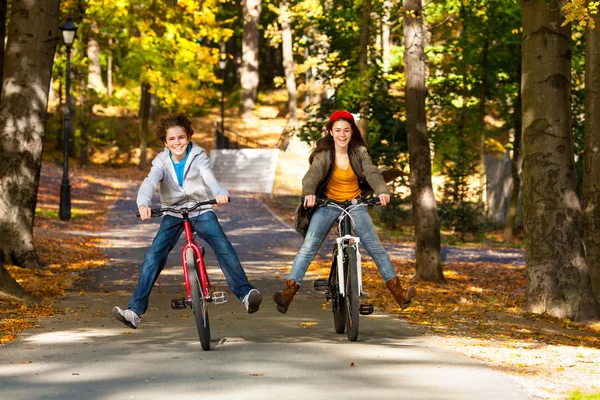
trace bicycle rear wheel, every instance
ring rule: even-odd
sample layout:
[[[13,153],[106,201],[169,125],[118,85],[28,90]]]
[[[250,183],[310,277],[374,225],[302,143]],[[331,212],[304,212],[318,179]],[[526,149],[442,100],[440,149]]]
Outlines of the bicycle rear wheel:
[[[202,349],[206,351],[210,350],[211,335],[206,300],[203,293],[198,273],[198,268],[194,250],[190,248],[186,252],[186,258],[191,297],[192,297],[192,308],[194,313],[196,325]]]
[[[346,305],[344,299],[340,294],[339,289],[339,284],[337,268],[337,260],[336,253],[334,250],[334,256],[328,282],[332,301],[332,309],[334,317],[334,325],[336,333],[341,334],[345,333],[346,317]]]
[[[344,269],[346,289],[345,297],[346,309],[346,326],[347,336],[349,341],[356,341],[358,337],[359,321],[359,297],[357,263],[355,249],[352,247],[348,247],[344,249],[346,262],[345,261]]]

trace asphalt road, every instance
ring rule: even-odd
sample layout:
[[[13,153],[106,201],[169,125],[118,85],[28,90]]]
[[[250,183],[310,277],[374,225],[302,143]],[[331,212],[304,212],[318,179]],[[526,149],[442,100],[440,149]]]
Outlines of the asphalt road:
[[[109,314],[113,306],[125,307],[136,282],[138,269],[158,226],[158,220],[141,223],[132,215],[135,208],[132,198],[117,202],[112,212],[114,225],[109,231],[97,233],[107,240],[106,251],[112,260],[109,268],[92,271],[70,291],[59,307],[64,311],[60,315],[42,320],[38,327],[21,334],[17,340],[0,348],[0,399],[294,399],[529,399],[528,395],[507,377],[414,331],[403,321],[381,312],[361,317],[359,342],[351,343],[334,331],[332,314],[321,293],[312,291],[312,278],[308,277],[287,314],[282,316],[275,309],[271,296],[281,285],[301,241],[300,237],[279,220],[254,197],[237,194],[230,204],[218,208],[217,213],[251,280],[265,296],[259,313],[248,315],[239,301],[231,295],[227,304],[209,306],[213,342],[211,351],[205,353],[200,347],[191,310],[171,310],[170,299],[183,296],[179,248],[174,249],[150,299],[150,307],[137,330],[128,329]],[[207,263],[214,286],[225,288],[224,280],[211,251],[207,249]]]

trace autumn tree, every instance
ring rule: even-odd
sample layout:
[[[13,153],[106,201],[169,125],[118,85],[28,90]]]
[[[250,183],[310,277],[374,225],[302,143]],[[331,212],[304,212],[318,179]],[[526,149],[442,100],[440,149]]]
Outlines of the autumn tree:
[[[405,49],[404,58],[406,78],[406,109],[408,144],[410,160],[410,183],[412,204],[414,217],[416,241],[416,278],[424,280],[439,282],[445,281],[442,270],[440,252],[441,241],[440,236],[440,229],[435,199],[431,179],[431,159],[430,155],[425,106],[426,95],[425,78],[426,73],[424,48],[425,44],[425,30],[423,24],[423,14],[420,0],[404,0],[404,7],[406,11],[404,18],[404,41]]]
[[[297,100],[295,72],[295,65],[293,55],[293,37],[290,22],[291,22],[287,0],[280,0],[280,14],[279,19],[281,27],[283,61],[285,74],[285,79],[288,96],[289,122],[288,125],[292,131],[296,130],[298,126],[297,109]]]
[[[597,303],[592,293],[581,230],[581,210],[577,193],[571,125],[571,24],[561,26],[563,19],[558,1],[544,2],[529,0],[523,0],[523,73],[522,77],[523,137],[524,224],[526,236],[527,309],[536,313],[547,313],[555,317],[582,320],[598,318],[600,314]]]
[[[586,256],[593,290],[596,300],[600,302],[600,29],[589,29],[586,33],[585,91],[584,159],[583,194],[584,240],[585,240]]]
[[[252,112],[255,107],[255,101],[257,93],[259,80],[259,67],[258,63],[259,45],[259,24],[261,9],[261,0],[242,0],[243,18],[242,57],[242,62],[240,74],[241,92],[240,97],[239,112],[241,116],[246,117],[253,116]]]
[[[8,26],[8,38],[4,58],[3,82],[0,104],[0,198],[0,252],[2,256],[9,255],[18,266],[29,268],[40,268],[40,262],[36,253],[33,236],[33,223],[41,165],[48,97],[54,56],[60,33],[58,26],[59,0],[43,0],[39,1],[13,2],[11,16]],[[4,296],[19,292],[0,264],[0,292]]]
[[[503,235],[504,241],[511,242],[514,238],[514,232],[518,206],[521,183],[521,171],[522,153],[521,149],[522,143],[522,102],[521,98],[520,81],[519,83],[519,90],[514,105],[513,122],[514,120],[514,135],[512,143],[513,152],[511,162],[511,173],[513,185],[510,201],[505,221],[505,225]],[[517,70],[517,75],[521,77],[521,63],[519,63]]]
[[[370,28],[371,20],[371,0],[363,0],[362,5],[362,16],[359,47],[359,76],[362,83],[362,93],[359,106],[360,114],[360,118],[358,124],[363,140],[367,141],[370,109],[369,94],[370,90],[369,67],[368,58],[369,60],[369,47],[371,39],[370,36],[371,32]]]

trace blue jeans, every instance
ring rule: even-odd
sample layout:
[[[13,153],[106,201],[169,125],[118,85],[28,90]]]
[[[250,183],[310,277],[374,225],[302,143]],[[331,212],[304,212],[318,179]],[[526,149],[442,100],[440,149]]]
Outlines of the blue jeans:
[[[317,207],[312,217],[303,243],[299,251],[294,260],[291,271],[286,280],[293,279],[299,284],[304,276],[310,263],[317,252],[332,227],[342,211],[334,207]],[[355,235],[361,239],[361,244],[367,251],[372,258],[385,282],[392,278],[396,275],[393,265],[389,256],[382,246],[366,206],[359,206],[349,212],[354,221],[355,225],[353,230]]]
[[[175,246],[183,230],[183,219],[167,215],[163,217],[158,231],[149,250],[144,259],[137,285],[127,307],[140,316],[147,311],[150,293],[154,284],[158,278],[166,263],[168,255]],[[225,276],[228,284],[232,291],[240,300],[250,292],[255,287],[250,284],[236,253],[233,247],[227,238],[214,212],[208,211],[196,217],[190,218],[192,227],[201,239],[210,245],[217,257],[219,265]]]

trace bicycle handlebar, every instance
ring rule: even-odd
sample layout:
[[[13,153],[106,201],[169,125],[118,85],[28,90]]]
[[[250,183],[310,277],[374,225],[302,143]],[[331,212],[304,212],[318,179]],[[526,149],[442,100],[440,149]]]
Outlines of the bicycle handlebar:
[[[350,206],[355,205],[364,204],[368,206],[376,206],[381,204],[378,195],[373,197],[363,197],[349,201],[340,202],[331,199],[323,198],[316,198],[316,206],[325,207],[329,204],[335,204],[342,207],[346,208]],[[303,205],[304,201],[304,197],[302,197],[301,202]]]
[[[151,218],[161,217],[165,212],[172,212],[181,214],[185,212],[190,212],[195,210],[199,207],[205,205],[212,205],[217,204],[216,199],[212,199],[200,202],[196,202],[194,206],[190,208],[185,207],[178,209],[173,207],[157,208],[151,209]],[[139,209],[136,213],[136,217],[140,217]],[[232,198],[228,197],[228,202],[230,202]]]

